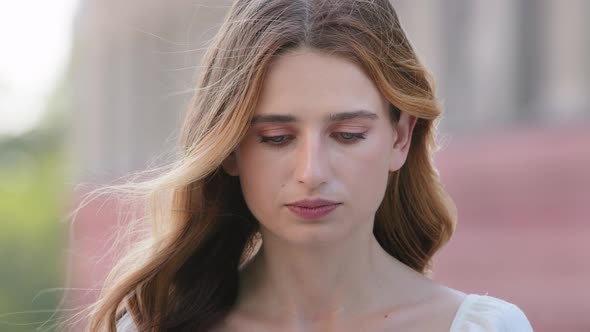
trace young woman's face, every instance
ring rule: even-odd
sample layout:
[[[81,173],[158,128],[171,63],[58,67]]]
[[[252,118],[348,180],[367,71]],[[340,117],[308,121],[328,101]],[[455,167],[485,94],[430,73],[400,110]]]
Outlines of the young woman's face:
[[[322,243],[345,238],[347,234],[353,234],[361,228],[372,233],[374,216],[384,196],[389,172],[399,169],[405,161],[415,118],[403,113],[398,123],[392,123],[388,110],[388,103],[371,80],[358,65],[345,59],[308,50],[298,50],[278,57],[272,64],[266,78],[250,129],[237,149],[223,165],[228,174],[239,176],[244,198],[249,208],[260,223],[263,236],[270,236],[293,243]],[[338,204],[331,207],[308,209],[289,206],[298,201],[316,199],[330,200]],[[321,215],[327,210],[332,210],[327,214]]]

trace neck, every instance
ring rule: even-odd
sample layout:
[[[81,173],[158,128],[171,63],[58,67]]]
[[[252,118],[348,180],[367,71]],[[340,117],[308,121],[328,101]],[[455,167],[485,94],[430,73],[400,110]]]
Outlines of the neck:
[[[408,277],[408,268],[387,254],[380,246],[371,232],[362,234],[355,239],[320,245],[300,245],[288,244],[263,234],[263,244],[259,251],[244,271],[243,288],[248,298],[255,299],[256,306],[268,316],[281,321],[304,322],[332,322],[375,310],[384,294],[384,289],[391,289],[391,283]]]

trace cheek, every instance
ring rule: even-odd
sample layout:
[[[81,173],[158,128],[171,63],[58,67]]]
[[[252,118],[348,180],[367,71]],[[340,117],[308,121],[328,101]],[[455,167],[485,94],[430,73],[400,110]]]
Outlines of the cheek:
[[[346,165],[346,177],[349,183],[350,193],[361,206],[369,212],[375,212],[382,200],[386,189],[389,170],[388,164],[391,152],[385,144],[380,143],[370,144],[368,148],[361,151],[352,158],[349,157],[347,163],[340,163],[340,165]],[[349,162],[354,159],[354,162]]]
[[[276,201],[281,185],[281,164],[269,159],[269,154],[262,151],[254,146],[247,144],[239,149],[238,156],[239,177],[244,198],[250,210],[258,220],[264,220],[264,216],[269,213],[266,210],[280,203]]]

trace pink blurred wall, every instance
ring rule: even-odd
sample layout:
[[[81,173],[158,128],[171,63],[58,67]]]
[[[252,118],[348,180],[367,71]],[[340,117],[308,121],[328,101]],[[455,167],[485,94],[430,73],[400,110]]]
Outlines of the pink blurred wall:
[[[506,299],[518,305],[527,315],[536,331],[590,331],[590,242],[590,124],[572,127],[534,128],[520,128],[513,132],[500,132],[477,138],[452,141],[446,149],[440,152],[437,159],[443,182],[458,206],[459,220],[456,232],[450,243],[438,254],[435,267],[435,279],[455,288],[468,292],[482,293]]]

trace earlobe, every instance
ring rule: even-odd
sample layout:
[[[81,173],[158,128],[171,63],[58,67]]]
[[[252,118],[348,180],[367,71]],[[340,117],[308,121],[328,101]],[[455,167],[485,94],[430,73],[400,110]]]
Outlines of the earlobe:
[[[231,176],[238,176],[238,172],[237,163],[236,159],[235,152],[233,152],[223,161],[221,166],[226,173]]]

